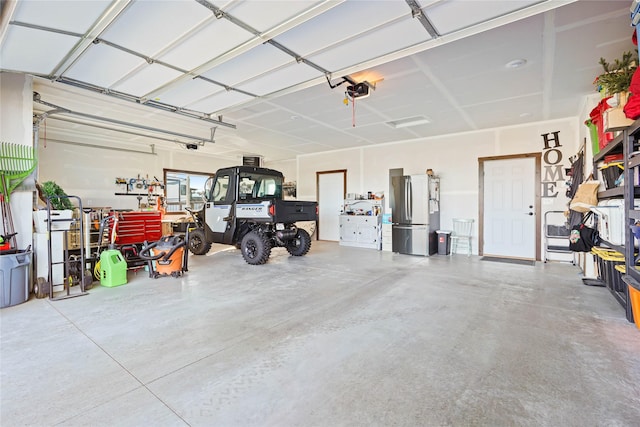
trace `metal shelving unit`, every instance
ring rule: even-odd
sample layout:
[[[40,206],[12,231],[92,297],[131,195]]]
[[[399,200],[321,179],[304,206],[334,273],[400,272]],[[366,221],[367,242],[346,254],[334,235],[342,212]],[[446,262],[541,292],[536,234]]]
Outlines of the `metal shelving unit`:
[[[622,132],[618,137],[623,145],[625,166],[624,172],[625,190],[625,253],[625,263],[626,273],[621,277],[624,283],[638,288],[640,283],[640,272],[636,268],[635,240],[632,232],[630,226],[640,219],[640,210],[634,208],[634,200],[637,196],[640,189],[640,183],[637,179],[637,172],[640,165],[640,155],[635,155],[639,145],[640,135],[640,120],[636,120],[633,124]],[[634,319],[630,301],[629,300],[628,287],[624,286],[623,292],[619,292],[619,295],[614,295],[625,308],[627,318],[631,323]]]
[[[632,125],[624,130],[611,141],[593,158],[594,166],[608,155],[622,153],[625,164],[624,171],[624,186],[597,193],[599,199],[624,198],[624,245],[614,245],[604,241],[605,245],[623,254],[625,259],[625,273],[621,276],[624,286],[617,286],[611,283],[607,283],[607,287],[615,298],[625,310],[627,320],[633,322],[633,314],[626,284],[631,284],[637,287],[640,282],[640,272],[636,268],[636,254],[634,236],[630,228],[636,221],[640,221],[640,210],[634,207],[635,198],[640,196],[640,183],[637,178],[638,172],[636,168],[640,168],[640,155],[635,155],[640,141],[640,120],[636,120]]]

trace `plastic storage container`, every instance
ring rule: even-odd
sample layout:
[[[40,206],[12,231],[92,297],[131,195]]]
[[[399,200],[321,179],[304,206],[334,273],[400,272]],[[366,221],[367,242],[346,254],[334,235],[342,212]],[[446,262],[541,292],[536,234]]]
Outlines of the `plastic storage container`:
[[[123,285],[127,283],[127,264],[119,250],[114,249],[113,249],[103,251],[100,255],[100,285],[107,287],[113,287]]]
[[[595,247],[591,250],[596,256],[596,260],[598,267],[598,278],[602,280],[608,288],[617,292],[623,291],[623,283],[621,279],[620,271],[616,270],[616,266],[624,266],[625,260],[624,255],[616,251],[604,248]]]
[[[587,119],[587,121],[585,121],[585,125],[589,128],[590,137],[592,145],[592,155],[595,155],[599,153],[600,149],[598,135],[598,131],[597,126],[590,120],[592,119]]]
[[[632,311],[635,324],[638,329],[640,329],[640,289],[628,283],[629,303],[632,307]]]
[[[599,247],[595,247],[591,250],[596,256],[599,273],[599,277],[604,283],[615,298],[622,306],[625,310],[625,316],[629,322],[634,322],[632,308],[629,302],[628,287],[622,279],[622,275],[625,274],[625,260],[624,255],[616,251]]]
[[[450,255],[450,239],[451,231],[438,230],[436,231],[438,238],[438,255]]]
[[[615,161],[604,165],[600,168],[601,173],[604,180],[606,189],[611,189],[617,187],[616,182],[622,174],[624,170],[623,162],[619,161]]]
[[[73,210],[52,210],[50,211],[52,222],[51,227],[52,231],[59,230],[61,231],[70,229],[72,222]],[[47,229],[48,219],[48,211],[45,209],[34,211],[33,214],[34,222],[37,233],[45,233],[49,230]]]
[[[601,238],[610,243],[616,245],[624,245],[625,241],[624,203],[624,199],[610,199],[599,202],[598,205],[591,208],[594,213],[598,215],[598,230]],[[640,200],[636,199],[634,203],[635,209],[640,209]]]
[[[622,290],[618,293],[622,296],[620,297],[627,303],[624,305],[626,318],[630,322],[634,322],[634,319],[637,326],[640,319],[640,306],[635,306],[638,308],[633,309],[632,292],[632,286],[627,284],[621,277],[626,274],[626,265],[615,265],[615,271],[619,272],[620,278],[619,277],[621,289]]]
[[[0,308],[8,307],[22,303],[28,300],[29,294],[30,273],[31,269],[30,267],[32,255],[31,251],[18,250],[18,251],[13,250],[6,253],[0,254]]]

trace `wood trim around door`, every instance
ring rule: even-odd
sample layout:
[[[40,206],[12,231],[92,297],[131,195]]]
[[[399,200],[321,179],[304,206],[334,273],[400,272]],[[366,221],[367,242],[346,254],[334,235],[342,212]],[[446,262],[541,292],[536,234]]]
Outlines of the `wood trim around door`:
[[[324,174],[343,173],[343,200],[346,196],[347,178],[347,169],[339,169],[341,170],[317,171],[316,174],[316,199],[320,204],[319,195],[319,185],[320,175]],[[320,230],[320,223],[319,218],[316,225],[316,240],[319,240]]]
[[[535,179],[536,183],[535,190],[535,213],[536,219],[535,223],[536,234],[535,239],[536,253],[535,257],[536,261],[541,261],[541,173],[542,153],[526,153],[521,154],[485,157],[478,158],[479,166],[479,193],[478,197],[479,201],[479,226],[478,230],[479,234],[478,239],[479,245],[478,250],[479,256],[483,256],[483,247],[484,243],[483,239],[484,231],[484,161],[505,160],[527,158],[535,158]]]

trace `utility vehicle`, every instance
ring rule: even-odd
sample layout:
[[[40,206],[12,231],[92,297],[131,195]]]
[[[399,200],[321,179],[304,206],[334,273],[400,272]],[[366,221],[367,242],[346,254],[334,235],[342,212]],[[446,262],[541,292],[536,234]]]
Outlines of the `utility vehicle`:
[[[309,201],[283,200],[283,174],[275,170],[250,166],[235,166],[219,169],[205,187],[205,202],[201,211],[190,211],[196,228],[189,232],[189,250],[196,255],[204,255],[210,250],[212,243],[234,245],[240,249],[247,264],[258,265],[266,263],[273,247],[285,247],[292,256],[302,256],[308,253],[311,245],[311,237],[307,231],[296,226],[297,221],[317,221],[317,203]]]

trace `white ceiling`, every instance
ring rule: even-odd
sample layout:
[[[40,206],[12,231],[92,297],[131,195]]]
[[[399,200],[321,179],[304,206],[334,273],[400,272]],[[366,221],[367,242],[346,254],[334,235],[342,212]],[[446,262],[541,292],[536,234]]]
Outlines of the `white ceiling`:
[[[623,51],[632,50],[629,8],[631,1],[595,0],[328,0],[150,0],[122,1],[2,0],[0,70],[36,75],[34,89],[45,103],[34,102],[34,110],[40,114],[59,106],[71,111],[52,114],[46,119],[47,139],[112,146],[124,143],[148,150],[150,144],[184,150],[184,143],[198,143],[199,151],[236,161],[243,155],[261,155],[268,161],[289,159],[304,154],[579,115],[585,96],[594,92],[593,80],[601,71],[598,58],[617,59]],[[369,97],[344,104],[345,92],[344,75],[355,81],[366,80],[376,84]],[[431,123],[397,129],[386,123],[416,116],[426,117]],[[525,66],[510,69],[504,65],[515,59],[526,59]],[[125,126],[124,122],[147,127],[143,129]],[[151,130],[159,128],[173,133],[164,134]],[[210,140],[215,128],[215,143],[202,141]],[[124,134],[107,128],[130,131]]]

